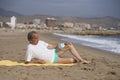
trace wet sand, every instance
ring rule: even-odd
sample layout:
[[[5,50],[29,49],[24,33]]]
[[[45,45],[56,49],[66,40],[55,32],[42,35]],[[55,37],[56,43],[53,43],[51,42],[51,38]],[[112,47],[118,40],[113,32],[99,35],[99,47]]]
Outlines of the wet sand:
[[[1,66],[0,64],[0,80],[39,80],[120,80],[120,55],[118,55],[113,53],[92,48],[76,44],[74,44],[75,47],[81,56],[82,57],[87,60],[91,62],[90,64],[81,64],[77,63],[76,65],[72,66],[9,66],[11,67],[5,66]],[[27,32],[23,31],[16,31],[12,32],[8,31],[0,31],[0,60],[8,60],[21,62],[25,60],[24,59],[26,49],[28,42],[26,36],[27,36]],[[54,36],[50,33],[39,32],[40,39],[45,41],[49,43],[53,43],[62,42],[59,37],[55,36]],[[67,53],[62,56],[64,57],[72,57],[72,56],[68,51]]]

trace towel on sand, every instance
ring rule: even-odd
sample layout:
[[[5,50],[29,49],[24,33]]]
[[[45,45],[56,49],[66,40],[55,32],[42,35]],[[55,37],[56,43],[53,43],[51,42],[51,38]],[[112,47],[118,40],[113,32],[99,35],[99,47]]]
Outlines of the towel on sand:
[[[24,62],[20,62],[8,60],[0,60],[0,66],[71,66],[76,65],[72,63],[70,64],[57,64],[59,63],[54,64],[50,63],[42,64],[25,64]]]

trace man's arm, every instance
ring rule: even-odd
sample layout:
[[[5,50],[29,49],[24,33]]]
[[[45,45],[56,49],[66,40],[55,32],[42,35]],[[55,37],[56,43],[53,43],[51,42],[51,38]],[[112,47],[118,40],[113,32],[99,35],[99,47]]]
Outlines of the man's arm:
[[[66,45],[71,45],[73,43],[71,42],[67,41],[63,43]]]
[[[33,60],[29,62],[30,61],[25,61],[25,64],[31,64],[29,63],[33,64],[31,63],[36,64],[43,64],[47,63],[43,60],[35,60],[37,59]]]
[[[56,43],[54,44],[48,44],[47,48],[50,49],[56,48],[58,44]]]
[[[58,47],[58,43],[54,43],[56,44],[48,44],[47,48],[50,49],[57,48]],[[72,43],[67,41],[63,43],[66,45],[71,45]]]

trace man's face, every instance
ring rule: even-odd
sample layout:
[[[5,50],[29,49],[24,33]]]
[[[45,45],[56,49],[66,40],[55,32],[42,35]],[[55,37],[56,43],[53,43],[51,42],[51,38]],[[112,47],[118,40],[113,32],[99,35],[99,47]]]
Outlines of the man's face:
[[[31,44],[36,45],[37,45],[38,41],[39,41],[38,36],[39,35],[35,33],[31,36],[33,37],[30,41]]]

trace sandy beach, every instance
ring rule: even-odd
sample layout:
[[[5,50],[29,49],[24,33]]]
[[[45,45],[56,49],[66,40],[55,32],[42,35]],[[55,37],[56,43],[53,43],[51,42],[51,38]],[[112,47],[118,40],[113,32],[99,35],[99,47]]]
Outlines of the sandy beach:
[[[76,44],[74,44],[75,47],[81,56],[82,57],[87,60],[90,61],[90,64],[80,64],[78,63],[72,66],[6,66],[0,65],[0,80],[39,80],[120,80],[120,55],[105,51],[103,51],[96,49],[80,45]],[[0,61],[3,60],[8,60],[21,62],[24,61],[25,54],[27,45],[28,44],[27,37],[26,38],[27,34],[28,31],[13,31],[15,32],[7,31],[0,31]],[[52,35],[52,33],[38,32],[39,34],[40,39],[45,41],[49,43],[53,43],[62,42],[59,37],[55,36]],[[70,57],[72,56],[68,51],[67,53],[62,56],[64,57]]]

